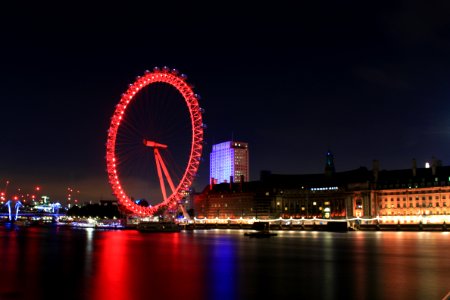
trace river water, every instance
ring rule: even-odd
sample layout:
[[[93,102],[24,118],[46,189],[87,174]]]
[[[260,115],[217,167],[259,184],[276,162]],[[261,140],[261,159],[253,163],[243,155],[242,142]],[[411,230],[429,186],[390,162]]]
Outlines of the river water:
[[[441,299],[450,291],[450,232],[350,232],[344,233],[297,231],[278,231],[278,236],[261,239],[244,236],[244,230],[199,230],[176,233],[142,233],[132,230],[73,229],[62,227],[36,227],[20,228],[0,226],[0,299],[80,299],[84,300],[161,299],[322,299]]]

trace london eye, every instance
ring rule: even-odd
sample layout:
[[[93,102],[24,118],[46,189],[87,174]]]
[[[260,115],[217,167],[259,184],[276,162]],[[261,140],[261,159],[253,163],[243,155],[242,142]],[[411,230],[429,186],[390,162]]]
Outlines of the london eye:
[[[187,77],[174,69],[156,67],[151,71],[146,71],[143,76],[138,76],[122,96],[113,113],[107,135],[106,150],[106,160],[108,179],[113,192],[122,208],[126,211],[142,217],[154,215],[162,209],[176,208],[187,195],[196,176],[199,166],[202,153],[204,126],[202,119],[202,109],[199,105],[199,95],[195,94],[192,85],[187,82]]]

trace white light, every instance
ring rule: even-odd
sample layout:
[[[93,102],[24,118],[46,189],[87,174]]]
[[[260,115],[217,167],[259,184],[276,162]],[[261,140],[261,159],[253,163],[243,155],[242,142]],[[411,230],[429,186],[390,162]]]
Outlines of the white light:
[[[425,163],[425,168],[430,168],[430,163],[428,162]]]

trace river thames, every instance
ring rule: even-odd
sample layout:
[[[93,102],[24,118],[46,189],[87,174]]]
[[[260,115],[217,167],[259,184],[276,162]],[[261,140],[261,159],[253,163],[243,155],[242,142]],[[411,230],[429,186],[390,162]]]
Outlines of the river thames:
[[[184,231],[177,233],[141,233],[135,230],[74,229],[62,227],[13,227],[1,226],[0,231],[0,299],[81,299],[86,300],[143,299],[348,299],[442,299],[450,292],[450,232],[346,232],[276,231],[278,236],[261,239],[244,236],[245,230],[233,230],[219,229]]]

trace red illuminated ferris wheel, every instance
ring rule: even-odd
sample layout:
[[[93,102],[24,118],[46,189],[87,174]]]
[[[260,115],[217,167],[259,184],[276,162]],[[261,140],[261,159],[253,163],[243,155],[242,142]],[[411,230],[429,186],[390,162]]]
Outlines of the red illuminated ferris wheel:
[[[144,75],[138,77],[122,96],[114,111],[108,132],[106,147],[106,158],[108,178],[114,194],[122,206],[128,211],[140,216],[152,216],[160,209],[174,207],[186,196],[193,182],[199,167],[202,151],[204,125],[202,121],[202,110],[199,105],[199,96],[195,94],[191,85],[186,82],[186,76],[168,68],[164,67],[146,71]]]

